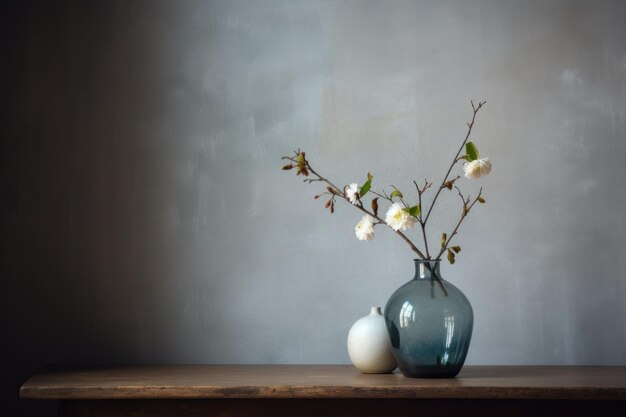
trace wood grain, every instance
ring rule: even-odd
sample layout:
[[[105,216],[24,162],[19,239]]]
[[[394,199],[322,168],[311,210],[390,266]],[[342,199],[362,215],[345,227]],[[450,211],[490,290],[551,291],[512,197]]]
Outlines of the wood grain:
[[[456,379],[409,379],[397,373],[385,375],[369,375],[361,373],[351,366],[333,365],[285,365],[281,366],[156,366],[76,369],[43,372],[30,378],[20,389],[20,398],[60,400],[127,399],[353,399],[361,398],[384,399],[520,399],[554,400],[558,399],[597,400],[626,400],[626,367],[556,367],[534,366],[466,366]]]

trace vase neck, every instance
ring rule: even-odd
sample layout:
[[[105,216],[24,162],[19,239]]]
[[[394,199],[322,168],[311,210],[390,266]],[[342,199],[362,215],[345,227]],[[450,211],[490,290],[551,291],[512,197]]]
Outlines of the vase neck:
[[[414,278],[415,280],[429,279],[434,276],[438,278],[440,277],[440,273],[439,269],[440,265],[440,261],[427,260],[423,260],[415,259],[415,270],[416,272]]]

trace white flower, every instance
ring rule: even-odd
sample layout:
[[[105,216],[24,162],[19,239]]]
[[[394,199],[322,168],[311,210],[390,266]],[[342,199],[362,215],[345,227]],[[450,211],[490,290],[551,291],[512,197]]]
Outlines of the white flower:
[[[373,223],[374,219],[369,215],[364,215],[360,221],[359,221],[355,227],[355,231],[356,237],[360,240],[364,241],[365,240],[369,240],[373,239],[374,235],[374,225]]]
[[[349,200],[352,204],[356,205],[358,201],[358,185],[357,183],[353,183],[348,186],[345,187],[344,191],[345,195]]]
[[[385,222],[395,231],[401,230],[404,231],[408,228],[412,228],[417,219],[402,209],[400,205],[394,202],[386,213]]]
[[[484,158],[482,159],[477,159],[465,164],[464,167],[465,177],[469,179],[475,179],[487,175],[491,172],[492,165],[488,158]]]

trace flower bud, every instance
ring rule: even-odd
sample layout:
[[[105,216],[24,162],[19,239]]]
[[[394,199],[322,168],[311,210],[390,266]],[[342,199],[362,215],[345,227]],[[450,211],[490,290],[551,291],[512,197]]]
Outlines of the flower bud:
[[[308,177],[309,173],[306,167],[307,163],[304,152],[300,152],[297,156],[299,173],[303,173],[301,174]],[[296,175],[299,175],[298,171]]]
[[[455,256],[453,252],[449,249],[447,251],[447,258],[450,264],[454,264],[455,262]]]
[[[372,210],[375,216],[377,216],[378,210],[378,196],[371,201],[371,204]]]

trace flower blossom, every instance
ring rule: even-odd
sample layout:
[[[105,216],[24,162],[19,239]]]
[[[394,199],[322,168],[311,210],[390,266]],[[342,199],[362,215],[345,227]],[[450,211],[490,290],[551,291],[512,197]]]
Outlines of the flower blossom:
[[[358,201],[358,185],[357,183],[353,183],[348,186],[345,187],[344,191],[345,195],[349,200],[352,204],[356,205]]]
[[[492,168],[492,165],[488,158],[481,159],[477,159],[467,163],[464,165],[464,169],[465,177],[469,179],[476,179],[489,174]]]
[[[355,227],[355,232],[357,239],[364,241],[373,239],[374,235],[374,225],[373,223],[374,219],[369,215],[364,215],[360,221],[359,221]]]
[[[412,228],[414,225],[417,219],[405,211],[403,209],[399,204],[395,203],[394,202],[386,213],[385,222],[395,231],[401,230],[404,231],[408,228]]]

